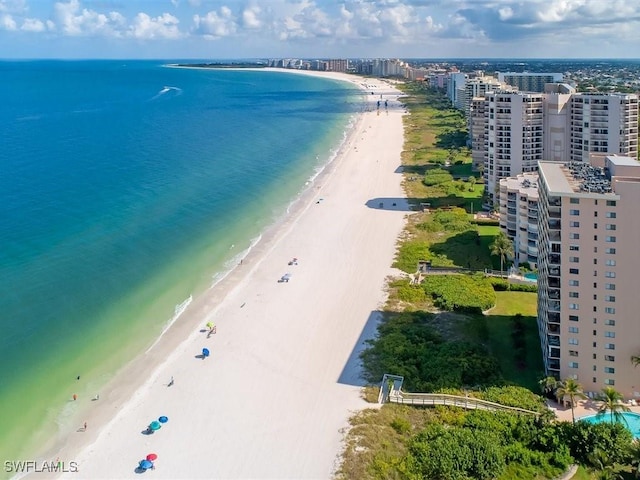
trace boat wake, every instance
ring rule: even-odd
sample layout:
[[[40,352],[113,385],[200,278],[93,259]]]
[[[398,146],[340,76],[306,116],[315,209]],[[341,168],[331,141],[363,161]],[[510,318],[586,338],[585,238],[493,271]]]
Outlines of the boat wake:
[[[175,92],[174,96],[178,96],[182,94],[183,90],[178,87],[170,86],[164,86],[155,96],[151,98],[151,100],[155,100],[166,94],[170,92]]]

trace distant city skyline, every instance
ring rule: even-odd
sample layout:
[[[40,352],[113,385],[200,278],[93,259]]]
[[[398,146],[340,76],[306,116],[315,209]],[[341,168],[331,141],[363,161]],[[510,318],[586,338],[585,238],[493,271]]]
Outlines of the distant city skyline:
[[[0,0],[0,58],[127,58],[154,59],[330,58],[638,58],[636,46],[640,43],[640,3],[621,0],[412,0],[31,0]]]

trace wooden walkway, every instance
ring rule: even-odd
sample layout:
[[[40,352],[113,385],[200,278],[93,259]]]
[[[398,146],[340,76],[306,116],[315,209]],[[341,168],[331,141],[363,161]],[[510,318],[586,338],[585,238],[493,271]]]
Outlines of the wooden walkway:
[[[384,403],[388,402],[392,403],[425,406],[435,406],[440,405],[457,407],[467,409],[494,411],[505,411],[520,414],[539,416],[539,412],[524,409],[516,407],[512,407],[472,397],[445,394],[427,393],[407,393],[402,391],[403,377],[389,374],[384,374],[382,381],[379,396],[378,403]]]

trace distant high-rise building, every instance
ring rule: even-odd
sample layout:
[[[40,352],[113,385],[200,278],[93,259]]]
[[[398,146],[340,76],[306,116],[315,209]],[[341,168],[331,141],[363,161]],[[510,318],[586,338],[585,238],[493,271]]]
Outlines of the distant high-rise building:
[[[538,240],[538,325],[546,373],[559,379],[576,378],[587,392],[598,392],[605,386],[611,386],[628,398],[640,397],[640,378],[629,358],[640,354],[640,298],[636,286],[640,262],[638,251],[640,224],[637,220],[637,210],[640,203],[640,162],[635,158],[613,155],[592,155],[591,162],[539,162]]]
[[[507,92],[503,91],[485,93],[484,99],[474,99],[471,104],[469,120],[473,166],[478,171],[483,164],[486,193],[493,204],[499,179],[537,170],[537,161],[545,160],[560,161],[587,161],[590,153],[595,152],[616,154],[638,158],[638,95],[615,93],[606,94],[576,93],[572,87],[564,84],[548,84],[544,93]]]
[[[581,93],[572,95],[570,105],[570,157],[563,160],[580,161],[588,161],[589,152],[605,152],[617,153],[634,158],[638,157],[638,94],[604,93]]]
[[[493,204],[497,192],[498,183],[501,178],[515,176],[520,173],[537,171],[537,163],[543,159],[543,94],[535,93],[509,92],[490,92],[485,95],[484,108],[481,115],[484,120],[484,135],[485,151],[484,171],[486,192]],[[471,119],[472,126],[476,119],[480,123],[480,118]],[[479,116],[480,110],[474,112]]]
[[[497,72],[497,77],[499,81],[515,87],[519,90],[525,92],[536,92],[540,93],[544,92],[545,84],[548,83],[558,83],[563,81],[563,74],[559,73],[533,73]]]

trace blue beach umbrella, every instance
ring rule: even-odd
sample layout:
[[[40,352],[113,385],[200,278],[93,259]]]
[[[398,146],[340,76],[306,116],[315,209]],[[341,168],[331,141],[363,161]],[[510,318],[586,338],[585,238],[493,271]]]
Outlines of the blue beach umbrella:
[[[153,463],[150,461],[145,459],[145,460],[140,461],[139,465],[142,469],[146,470],[152,467],[153,467]]]
[[[166,416],[160,416],[158,420],[160,423],[164,423],[168,422],[168,417]]]
[[[204,357],[208,357],[210,354],[210,353],[209,349],[205,348],[202,349],[202,354]]]

